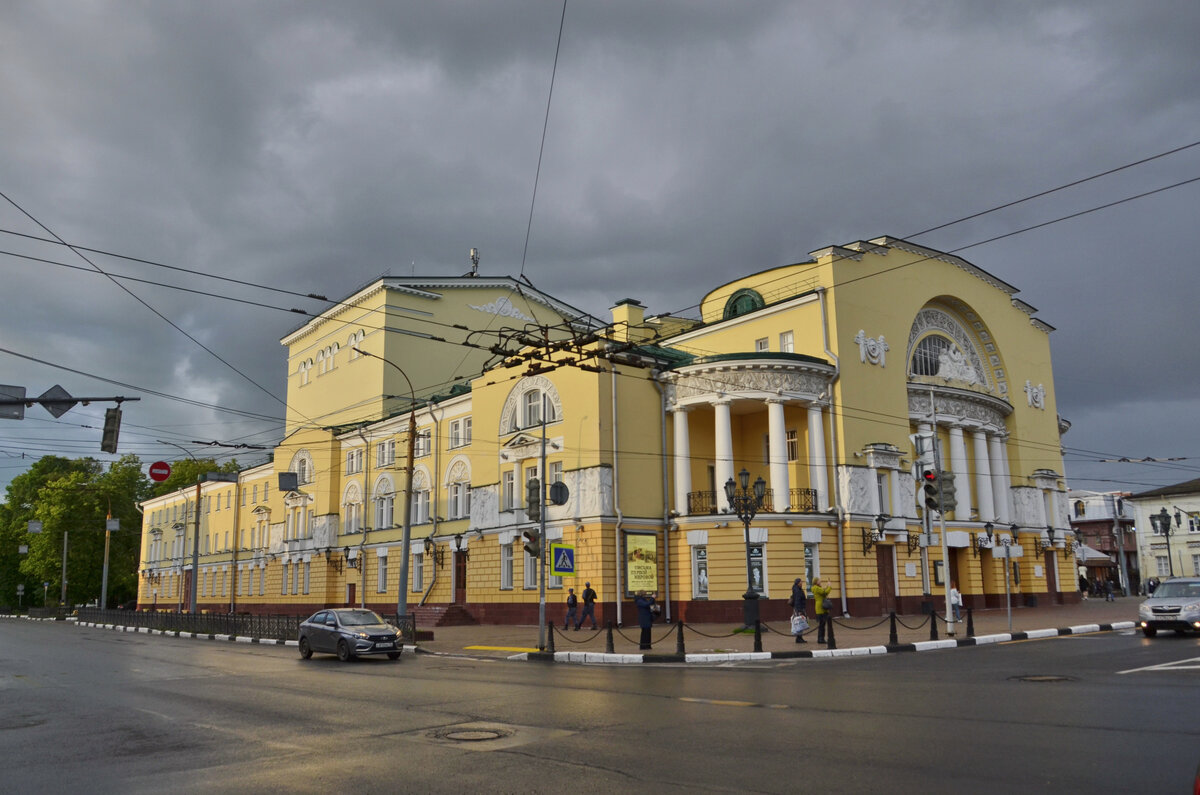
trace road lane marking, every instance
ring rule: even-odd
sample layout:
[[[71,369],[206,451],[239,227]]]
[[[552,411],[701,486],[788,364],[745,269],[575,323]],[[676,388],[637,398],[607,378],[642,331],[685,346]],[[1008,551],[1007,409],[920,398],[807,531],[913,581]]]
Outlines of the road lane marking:
[[[501,651],[535,653],[542,650],[535,648],[518,647],[496,646],[489,646],[478,645],[462,647],[466,650],[478,650]]]
[[[1125,674],[1144,671],[1161,670],[1173,671],[1176,670],[1200,670],[1200,657],[1138,668],[1125,670],[1116,672],[1119,674]]]
[[[679,697],[680,701],[691,703],[706,704],[721,706],[746,707],[759,707],[771,709],[788,709],[790,705],[782,704],[763,704],[755,702],[732,700],[709,699],[705,698],[687,697]]]

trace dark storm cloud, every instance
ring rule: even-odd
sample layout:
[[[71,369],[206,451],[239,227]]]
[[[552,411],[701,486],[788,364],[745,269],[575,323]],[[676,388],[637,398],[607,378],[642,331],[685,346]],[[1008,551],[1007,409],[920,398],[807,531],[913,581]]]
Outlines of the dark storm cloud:
[[[903,236],[1189,142],[1198,122],[1200,13],[1193,2],[707,3],[569,2],[524,272],[541,288],[602,317],[622,297],[638,297],[653,312],[686,309],[726,277],[805,259],[813,248],[885,234]],[[0,189],[69,241],[296,291],[340,297],[379,273],[460,275],[470,246],[481,248],[485,274],[520,272],[561,8],[557,3],[23,3],[0,8],[0,125],[4,140]],[[1068,447],[1130,455],[1200,455],[1190,404],[1168,390],[1195,395],[1200,370],[1190,300],[1198,289],[1195,185],[961,252],[962,256],[1015,286],[1051,325],[1059,411],[1073,421]],[[3,347],[176,395],[278,416],[281,406],[100,276],[3,257]],[[270,392],[283,395],[283,352],[276,342],[300,317],[139,284],[128,288]],[[920,243],[947,251],[1200,174],[1200,148],[922,237]],[[269,425],[149,398],[133,409],[145,436],[122,435],[144,457],[177,455],[152,439],[270,437]],[[106,269],[275,305],[315,310],[321,304],[92,255]],[[1,381],[41,390],[58,380],[77,393],[105,389],[84,379],[6,356]],[[1071,455],[1068,474],[1095,488],[1124,471]],[[2,237],[0,247],[88,267],[67,250]],[[44,235],[12,207],[3,206],[0,227]],[[15,451],[31,424],[0,426],[0,450]],[[94,432],[67,425],[60,432],[83,452],[92,452]],[[1177,471],[1134,471],[1129,476],[1171,482]],[[63,417],[95,424],[95,406]]]

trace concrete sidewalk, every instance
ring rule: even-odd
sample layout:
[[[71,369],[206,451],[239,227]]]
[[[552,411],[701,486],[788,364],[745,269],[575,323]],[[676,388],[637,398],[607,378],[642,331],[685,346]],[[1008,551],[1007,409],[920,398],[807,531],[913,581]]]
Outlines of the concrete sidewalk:
[[[500,625],[433,627],[433,639],[419,642],[418,652],[509,659],[538,659],[560,662],[710,662],[799,656],[808,657],[847,656],[894,651],[919,651],[1010,640],[1008,612],[1004,608],[972,611],[973,640],[968,640],[965,612],[954,636],[947,635],[945,622],[938,618],[937,643],[932,645],[929,616],[897,616],[897,645],[890,643],[890,621],[887,616],[838,618],[835,625],[836,652],[816,643],[815,620],[804,644],[796,644],[785,621],[764,623],[762,635],[762,653],[749,657],[755,646],[754,634],[729,624],[684,624],[682,636],[685,657],[679,656],[679,632],[675,626],[659,623],[652,630],[652,651],[638,651],[639,628],[635,625],[612,629],[612,654],[607,654],[608,630],[563,631],[560,624],[553,630],[553,654],[538,652],[538,626]],[[1096,599],[1074,605],[1012,608],[1011,629],[1021,637],[1067,634],[1070,627],[1076,632],[1131,628],[1141,597],[1124,597],[1112,602]]]

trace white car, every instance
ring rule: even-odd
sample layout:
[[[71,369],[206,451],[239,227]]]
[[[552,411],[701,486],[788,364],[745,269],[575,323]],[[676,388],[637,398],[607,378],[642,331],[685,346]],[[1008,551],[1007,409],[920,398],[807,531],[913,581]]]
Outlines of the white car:
[[[1173,629],[1179,634],[1189,631],[1200,631],[1200,578],[1176,578],[1162,582],[1150,597],[1139,606],[1138,624],[1146,637],[1154,637],[1159,629]]]

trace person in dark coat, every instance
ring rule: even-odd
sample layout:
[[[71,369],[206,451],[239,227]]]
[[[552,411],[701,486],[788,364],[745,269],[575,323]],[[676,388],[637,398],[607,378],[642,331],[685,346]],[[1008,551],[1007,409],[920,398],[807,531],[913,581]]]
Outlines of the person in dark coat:
[[[586,582],[584,591],[582,592],[583,606],[582,612],[577,619],[574,630],[578,630],[586,618],[590,617],[591,621],[592,629],[597,629],[595,613],[595,603],[597,599],[597,593],[591,586],[590,582]]]
[[[566,601],[567,611],[564,622],[564,630],[568,629],[571,623],[576,620],[576,616],[578,601],[574,588],[569,588],[569,592]],[[576,621],[576,628],[579,626]]]
[[[792,587],[791,596],[792,615],[804,615],[806,610],[806,593],[804,587],[802,578],[796,578]],[[795,643],[807,643],[801,634],[797,634],[795,637]]]
[[[638,591],[634,601],[638,614],[638,620],[641,631],[639,650],[651,650],[651,629],[653,621],[653,613],[652,608],[656,603],[654,592],[648,594],[644,591]]]

